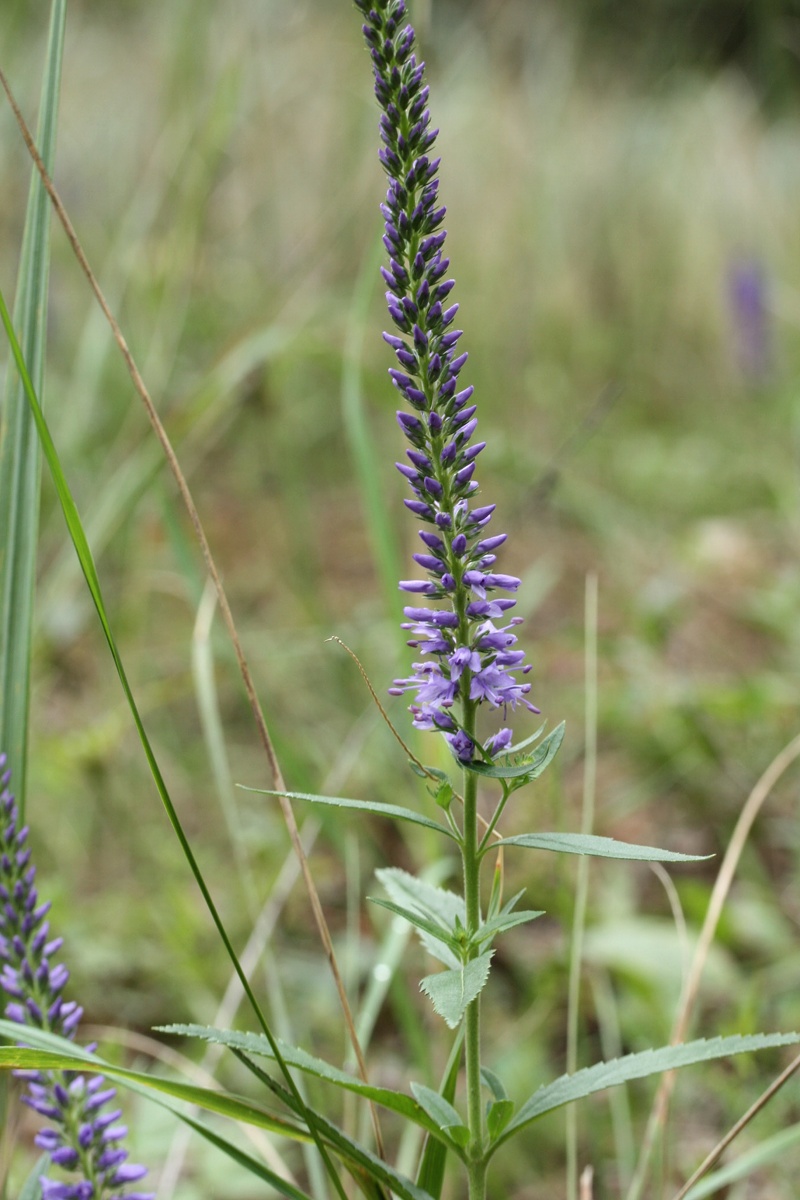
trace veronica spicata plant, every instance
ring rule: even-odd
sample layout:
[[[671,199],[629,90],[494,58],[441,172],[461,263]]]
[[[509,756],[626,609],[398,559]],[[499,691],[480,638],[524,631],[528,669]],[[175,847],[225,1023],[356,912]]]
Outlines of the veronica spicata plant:
[[[5,1016],[19,1025],[73,1039],[82,1016],[83,1008],[63,995],[70,973],[64,963],[52,961],[62,948],[63,938],[52,937],[47,916],[51,904],[39,901],[26,826],[20,826],[17,803],[10,789],[11,774],[5,753],[0,753],[0,987],[6,995]],[[48,1155],[51,1163],[65,1173],[62,1179],[40,1178],[42,1200],[153,1200],[154,1193],[127,1190],[127,1185],[141,1181],[147,1173],[145,1166],[127,1162],[128,1152],[122,1144],[128,1130],[119,1121],[121,1109],[110,1107],[117,1093],[99,1074],[87,1078],[81,1074],[61,1071],[20,1070],[15,1073],[28,1082],[23,1101],[50,1123],[35,1136],[35,1143]]]
[[[1,1065],[24,1068],[28,1104],[50,1123],[35,1139],[65,1178],[40,1178],[41,1200],[147,1200],[136,1188],[146,1170],[127,1162],[118,1110],[107,1111],[115,1092],[95,1070],[151,1090],[197,1132],[288,1200],[313,1200],[303,1185],[254,1158],[182,1107],[186,1102],[308,1145],[318,1154],[307,1171],[314,1200],[346,1199],[345,1172],[366,1200],[440,1200],[453,1166],[472,1200],[486,1200],[490,1160],[516,1135],[549,1112],[616,1084],[741,1051],[800,1042],[797,1034],[718,1038],[636,1053],[546,1082],[519,1104],[512,1100],[499,1076],[488,1067],[481,1034],[481,1008],[497,937],[542,913],[517,909],[522,894],[504,900],[499,867],[483,891],[482,865],[507,847],[645,861],[689,861],[689,856],[582,834],[535,832],[502,837],[500,823],[512,795],[541,776],[562,745],[563,724],[543,737],[543,727],[514,746],[508,714],[539,711],[530,698],[529,667],[517,642],[518,617],[510,615],[521,581],[494,568],[506,534],[489,531],[495,506],[479,502],[476,463],[482,450],[472,389],[462,377],[466,363],[449,272],[427,87],[403,0],[355,0],[372,60],[388,189],[384,203],[387,303],[394,330],[383,334],[398,359],[390,378],[406,404],[396,416],[409,447],[399,469],[412,488],[405,504],[420,521],[423,550],[413,557],[426,577],[400,581],[400,587],[417,601],[406,608],[404,628],[419,659],[389,691],[410,698],[414,726],[445,738],[453,759],[447,772],[412,758],[412,767],[430,786],[425,808],[278,791],[269,794],[362,812],[423,827],[460,855],[461,890],[448,890],[394,868],[377,873],[390,898],[375,901],[415,926],[427,951],[442,966],[419,984],[446,1026],[449,1060],[439,1091],[411,1081],[408,1090],[373,1085],[362,1062],[360,1077],[276,1038],[233,949],[169,797],[131,691],[102,600],[99,578],[1,293],[0,312],[64,513],[161,798],[261,1030],[254,1033],[173,1024],[168,1030],[228,1046],[264,1090],[258,1101],[101,1064],[72,1045],[82,1010],[63,996],[68,977],[34,884],[35,876],[4,756],[0,760],[0,985],[8,997],[1,1033],[24,1046],[0,1048]],[[373,1138],[358,1138],[301,1093],[297,1072],[394,1114],[426,1137],[412,1177],[395,1167],[375,1114]],[[478,787],[485,788],[486,818],[478,816]],[[487,710],[498,719],[494,729],[479,729]],[[55,1044],[59,1069],[45,1067]],[[31,313],[45,308],[30,290]],[[8,662],[0,662],[6,682],[14,676]]]

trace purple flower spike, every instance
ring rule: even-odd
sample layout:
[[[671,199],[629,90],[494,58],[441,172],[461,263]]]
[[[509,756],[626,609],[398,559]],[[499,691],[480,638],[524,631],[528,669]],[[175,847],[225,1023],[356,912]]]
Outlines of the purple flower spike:
[[[5,1016],[12,1021],[72,1039],[83,1012],[74,1001],[63,1001],[63,993],[70,971],[61,963],[51,964],[50,957],[61,949],[62,938],[49,939],[48,903],[40,903],[34,886],[35,868],[28,866],[29,852],[20,852],[28,836],[28,827],[19,828],[17,804],[9,788],[10,773],[6,768],[6,756],[0,753],[0,894],[6,902],[0,907],[0,991],[11,997],[5,1006]],[[50,1156],[51,1163],[72,1177],[64,1181],[40,1177],[42,1200],[155,1200],[151,1194],[124,1191],[126,1183],[139,1181],[147,1173],[144,1167],[126,1163],[128,1152],[119,1143],[127,1133],[123,1125],[114,1125],[121,1111],[103,1112],[103,1108],[117,1093],[99,1074],[87,1079],[73,1071],[15,1071],[28,1085],[24,1103],[53,1124],[36,1134],[35,1143]]]
[[[497,630],[493,624],[515,602],[488,596],[497,589],[516,592],[520,581],[510,574],[488,573],[506,536],[482,537],[495,505],[469,506],[479,487],[473,476],[484,442],[470,442],[478,426],[472,385],[462,386],[458,376],[468,361],[467,351],[455,352],[463,331],[450,328],[460,307],[454,302],[442,307],[454,287],[445,253],[444,209],[438,200],[438,158],[430,158],[438,131],[432,128],[423,66],[414,53],[415,34],[407,23],[405,0],[354,0],[364,19],[363,32],[372,58],[376,97],[381,108],[379,157],[388,177],[387,201],[381,207],[390,266],[380,269],[390,289],[386,294],[389,314],[400,334],[383,334],[401,366],[389,369],[393,384],[418,414],[399,412],[396,419],[413,449],[406,452],[415,469],[398,465],[414,494],[404,502],[410,511],[438,530],[419,535],[433,554],[413,556],[430,579],[400,581],[400,589],[451,605],[441,609],[404,609],[414,636],[410,642],[426,660],[414,664],[410,678],[394,681],[391,694],[415,693],[414,726],[444,733],[457,760],[470,762],[477,748],[448,713],[457,701],[470,707],[483,703],[505,712],[519,704],[538,712],[526,698],[531,684],[519,683],[511,671],[528,672],[522,652],[510,650],[517,640],[509,624]],[[491,759],[507,750],[513,737],[507,726],[483,744],[480,756]]]

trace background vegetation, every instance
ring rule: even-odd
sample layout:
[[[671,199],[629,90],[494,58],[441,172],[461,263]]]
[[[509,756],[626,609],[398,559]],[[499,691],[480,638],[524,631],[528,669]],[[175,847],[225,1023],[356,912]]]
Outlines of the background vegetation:
[[[582,787],[584,578],[600,575],[599,833],[720,856],[751,785],[797,729],[800,585],[797,473],[800,359],[800,113],[797,100],[798,5],[749,6],[420,0],[413,8],[430,71],[453,267],[486,441],[480,481],[510,536],[502,568],[520,574],[537,701],[552,722],[569,722],[561,765],[538,790],[542,828],[576,828]],[[56,177],[64,199],[170,429],[222,565],[290,787],[395,800],[414,787],[350,660],[325,638],[337,633],[357,652],[379,691],[406,661],[392,579],[405,574],[415,534],[392,463],[399,453],[377,266],[381,188],[369,67],[348,0],[180,0],[164,5],[73,0],[69,20]],[[60,233],[55,234],[46,407],[85,521],[153,741],[208,878],[240,943],[270,896],[283,992],[267,959],[262,984],[301,1040],[341,1057],[344,1047],[302,888],[279,890],[290,846],[270,800],[233,789],[229,781],[269,786],[227,643],[213,631],[214,690],[202,662],[203,574],[173,488],[107,333]],[[37,858],[68,943],[74,986],[93,1022],[146,1031],[161,1021],[213,1022],[228,970],[160,810],[47,481],[45,485],[29,807]],[[796,784],[791,778],[770,798],[745,854],[706,979],[699,1033],[800,1028]],[[593,864],[583,1061],[666,1038],[677,998],[686,946],[663,885],[647,868]],[[572,867],[526,857],[508,870],[548,918],[508,941],[495,981],[494,1061],[520,1092],[561,1069]],[[424,851],[399,831],[335,816],[323,820],[312,862],[355,994],[367,984],[388,924],[358,905],[376,865],[416,863]],[[685,1175],[759,1091],[777,1059],[692,1073],[679,1084],[667,1170]],[[0,10],[1,61],[30,118],[38,96],[46,13],[20,0]],[[0,107],[0,272],[12,294],[30,168],[6,107]],[[596,1164],[599,1197],[612,1195],[648,1092],[632,1091],[633,1134],[605,1099],[584,1106],[581,1157]],[[396,1078],[404,1060],[425,1062],[428,1014],[393,981],[375,1033],[375,1069]],[[520,1147],[496,1193],[531,1200],[563,1195],[559,1114]],[[246,1185],[194,1147],[176,1196],[244,1197]],[[673,874],[692,940],[713,883],[714,865]],[[793,1197],[799,1157],[789,1152],[734,1196]],[[160,1163],[174,1133],[141,1108],[137,1156]],[[231,780],[199,716],[199,697],[217,697]],[[747,1137],[754,1141],[800,1117],[789,1089]],[[401,701],[390,712],[407,733]]]

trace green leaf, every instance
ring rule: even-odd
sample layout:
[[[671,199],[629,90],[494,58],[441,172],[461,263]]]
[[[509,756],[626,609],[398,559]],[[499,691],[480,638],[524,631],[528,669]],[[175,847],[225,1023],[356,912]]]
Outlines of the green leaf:
[[[523,910],[515,913],[498,914],[498,916],[487,921],[482,925],[472,940],[473,944],[479,945],[501,933],[517,925],[529,922],[544,915],[544,911],[537,911],[533,910],[527,911]]]
[[[489,1104],[487,1114],[487,1130],[491,1141],[495,1141],[507,1126],[514,1112],[514,1103],[509,1099],[495,1100]]]
[[[424,1085],[412,1082],[411,1089],[416,1100],[443,1132],[450,1135],[451,1139],[459,1146],[465,1147],[469,1139],[469,1130],[458,1112],[449,1101],[432,1089]]]
[[[508,845],[563,853],[601,857],[621,860],[671,862],[688,862],[703,861],[713,856],[689,855],[615,840],[611,838],[579,833],[529,833],[503,839],[492,843],[487,849]]]
[[[372,813],[376,815],[409,822],[444,834],[455,841],[455,835],[450,829],[423,815],[402,807],[381,803],[303,793],[284,792],[238,785],[244,790],[256,793],[281,797],[296,801],[307,801],[318,804]]]
[[[382,868],[376,871],[376,876],[389,894],[393,902],[400,907],[416,912],[423,918],[431,921],[438,926],[443,926],[455,935],[457,929],[466,926],[466,909],[463,897],[420,879],[399,868]],[[420,937],[428,952],[451,969],[461,969],[461,957],[442,946],[441,938],[421,931]]]
[[[441,1132],[413,1098],[404,1093],[368,1084],[299,1048],[277,1040],[280,1052],[287,1065],[372,1101],[398,1114],[439,1137]],[[176,1024],[156,1028],[161,1032],[202,1039],[207,1042],[221,1044],[238,1051],[274,1060],[274,1055],[267,1039],[261,1034],[223,1030],[191,1024]]]
[[[520,761],[513,762],[508,758],[503,762],[490,764],[475,761],[461,764],[468,770],[487,778],[508,779],[516,779],[524,777],[525,782],[535,779],[544,772],[557,753],[563,740],[566,724],[562,722],[541,742],[533,754],[526,756]]]
[[[797,1044],[800,1040],[800,1033],[719,1037],[711,1040],[700,1039],[689,1043],[647,1050],[607,1062],[602,1062],[571,1075],[564,1075],[552,1083],[541,1087],[525,1102],[496,1144],[493,1151],[515,1133],[543,1115],[573,1101],[580,1099],[613,1086],[685,1066],[757,1050]]]
[[[454,957],[459,963],[459,943],[451,934],[438,923],[432,921],[405,907],[377,897],[366,897],[373,903],[394,913],[424,932],[431,938],[440,943],[445,949],[450,951],[449,957]]]
[[[501,1101],[509,1099],[507,1091],[504,1085],[498,1076],[488,1068],[482,1066],[480,1073],[482,1081],[492,1094],[495,1100]]]
[[[445,1021],[450,1028],[455,1028],[459,1023],[467,1007],[480,993],[488,980],[491,960],[494,951],[488,951],[471,960],[466,964],[458,969],[449,970],[425,977],[420,984],[420,988],[431,999],[434,1009]]]
[[[4,401],[0,413],[0,743],[14,772],[14,790],[22,812],[25,806],[32,628],[38,536],[41,458],[35,425],[19,374],[9,367]],[[50,201],[35,165],[32,171],[14,308],[14,323],[20,330],[21,349],[36,390],[42,394],[45,356],[49,265]],[[52,3],[36,145],[50,175],[53,170],[67,0],[56,0]]]
[[[427,1140],[418,1171],[417,1182],[431,1193],[435,1200],[439,1200],[444,1185],[448,1148],[445,1142],[429,1136]],[[464,1032],[462,1027],[454,1040],[440,1093],[450,1104],[454,1100],[460,1072]]]

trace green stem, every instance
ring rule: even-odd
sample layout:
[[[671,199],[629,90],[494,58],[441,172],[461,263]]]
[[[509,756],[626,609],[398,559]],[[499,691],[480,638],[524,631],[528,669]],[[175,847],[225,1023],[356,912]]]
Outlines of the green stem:
[[[481,1092],[480,1001],[479,995],[468,1005],[465,1016],[465,1045],[468,1121],[470,1136],[468,1152],[469,1200],[486,1200],[486,1149]],[[477,815],[477,776],[472,772],[464,771],[464,821],[462,851],[464,888],[468,934],[472,935],[478,931],[481,923],[480,880],[480,858],[478,846]],[[475,702],[464,701],[464,731],[474,740],[477,706]],[[473,958],[478,949],[473,949],[470,953]]]

